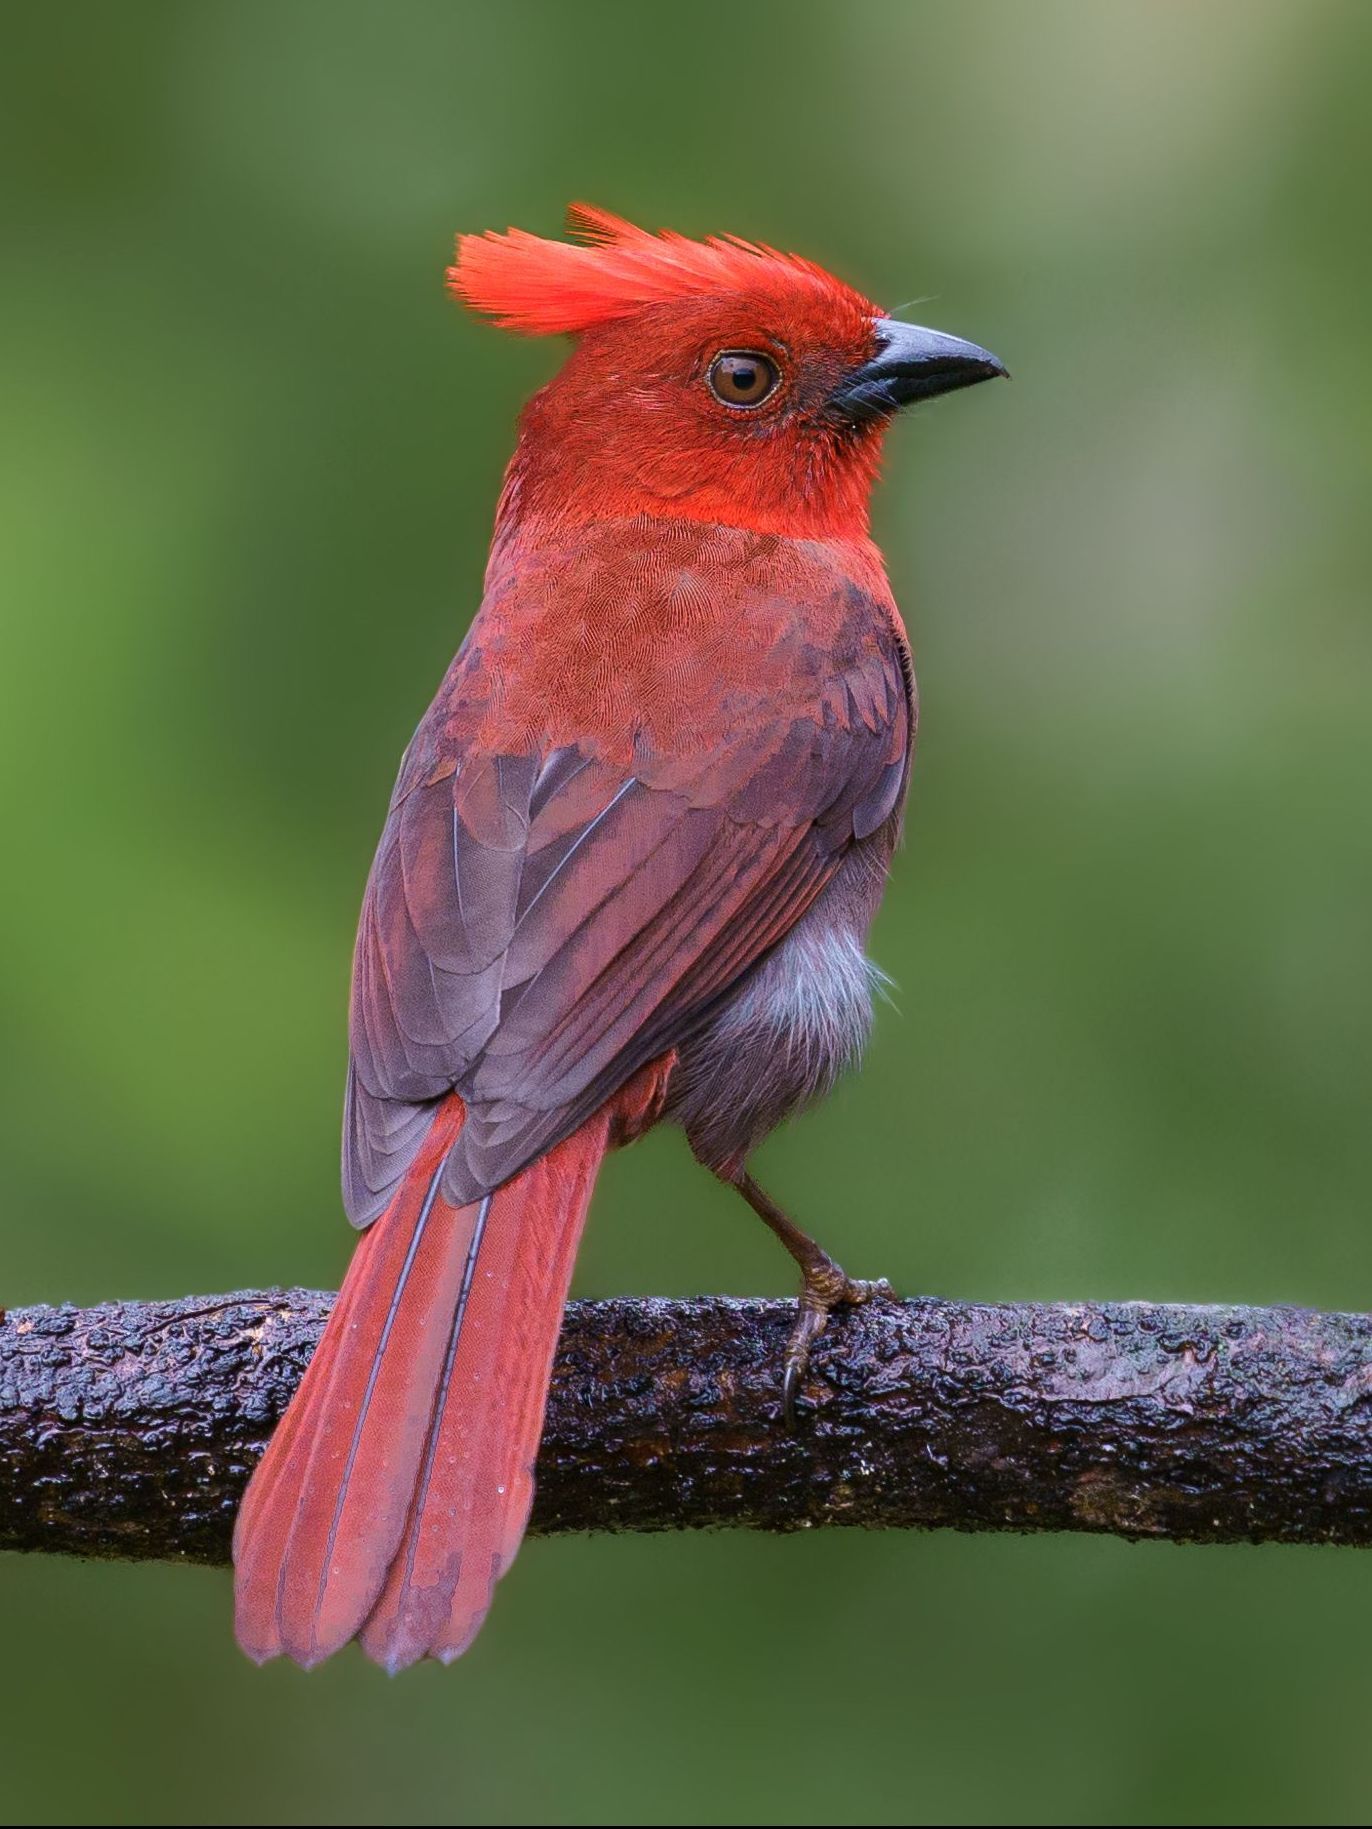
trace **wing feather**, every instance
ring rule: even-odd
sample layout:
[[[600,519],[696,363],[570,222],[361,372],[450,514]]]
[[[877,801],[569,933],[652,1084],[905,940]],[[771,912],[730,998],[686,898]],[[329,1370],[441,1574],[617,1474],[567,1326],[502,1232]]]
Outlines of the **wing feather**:
[[[778,616],[772,640],[783,661],[720,694],[728,714],[716,741],[660,743],[643,728],[630,754],[617,757],[591,724],[579,735],[554,726],[507,754],[483,714],[498,701],[514,734],[509,682],[481,641],[468,642],[406,755],[365,898],[355,962],[345,1139],[345,1198],[355,1224],[374,1218],[419,1148],[433,1101],[458,1090],[468,1115],[444,1174],[445,1199],[471,1203],[571,1132],[640,1067],[686,1038],[786,933],[834,875],[848,849],[896,815],[903,795],[913,723],[901,640],[882,606],[848,591],[848,622],[823,654],[797,612],[795,635]]]

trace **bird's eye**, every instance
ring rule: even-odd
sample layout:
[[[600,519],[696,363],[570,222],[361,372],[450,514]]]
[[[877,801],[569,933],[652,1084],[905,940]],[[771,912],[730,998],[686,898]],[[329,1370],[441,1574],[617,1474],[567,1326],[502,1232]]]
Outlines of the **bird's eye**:
[[[780,381],[780,372],[771,358],[757,351],[723,351],[712,361],[707,378],[709,387],[717,399],[730,407],[749,408],[758,406],[774,392]]]

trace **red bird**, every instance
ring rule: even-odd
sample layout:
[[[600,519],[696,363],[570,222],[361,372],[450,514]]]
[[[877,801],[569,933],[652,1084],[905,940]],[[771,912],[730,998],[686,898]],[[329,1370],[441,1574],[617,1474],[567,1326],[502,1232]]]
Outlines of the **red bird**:
[[[1006,372],[983,348],[895,320],[811,262],[728,237],[695,242],[576,206],[569,220],[582,246],[511,232],[460,237],[450,290],[512,331],[577,337],[564,369],[526,405],[500,501],[481,610],[404,757],[363,903],[355,957],[344,1125],[344,1202],[362,1236],[321,1344],[247,1491],[235,1533],[237,1635],[249,1655],[315,1664],[353,1638],[392,1672],[426,1655],[449,1661],[469,1646],[524,1533],[555,1344],[586,1210],[603,1156],[661,1119],[679,1124],[699,1161],[739,1191],[799,1262],[804,1286],[783,1383],[789,1413],[810,1343],[834,1306],[869,1294],[793,1224],[748,1174],[749,1155],[778,1123],[827,1090],[859,1053],[870,1026],[873,970],[863,949],[900,829],[917,715],[910,650],[867,519],[885,428],[898,407]]]

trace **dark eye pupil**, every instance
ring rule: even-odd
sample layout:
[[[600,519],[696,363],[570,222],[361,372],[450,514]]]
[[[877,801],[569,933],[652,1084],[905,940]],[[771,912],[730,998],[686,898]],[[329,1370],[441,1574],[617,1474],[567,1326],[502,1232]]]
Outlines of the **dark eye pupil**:
[[[714,359],[708,378],[710,386],[718,399],[729,405],[756,405],[768,397],[777,384],[779,377],[775,364],[768,358],[751,352],[724,352]]]

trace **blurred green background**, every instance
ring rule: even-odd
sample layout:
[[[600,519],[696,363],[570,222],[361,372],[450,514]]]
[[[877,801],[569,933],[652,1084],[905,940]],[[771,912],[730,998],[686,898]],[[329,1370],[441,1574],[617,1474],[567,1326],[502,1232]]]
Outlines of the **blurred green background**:
[[[551,234],[574,196],[695,234],[726,228],[819,256],[884,302],[995,348],[1015,382],[936,404],[897,431],[876,520],[916,642],[925,711],[909,831],[874,949],[900,987],[861,1078],[766,1151],[766,1178],[857,1271],[918,1291],[993,1298],[1135,1296],[1372,1307],[1372,982],[1370,373],[1372,5],[1315,1],[640,5],[62,0],[5,7],[0,681],[2,1299],[9,1304],[338,1281],[350,1244],[335,1186],[346,972],[357,900],[398,757],[473,609],[515,408],[560,354],[464,320],[440,287],[452,232],[514,223]],[[1365,1823],[1372,1812],[1372,1558],[1348,1552],[842,1534],[531,1543],[471,1656],[391,1682],[350,1653],[315,1674],[249,1667],[233,1649],[224,1572],[1,1559],[0,1810],[6,1821],[130,1823]],[[789,1290],[788,1266],[760,1228],[663,1134],[608,1167],[578,1278],[583,1293]]]

